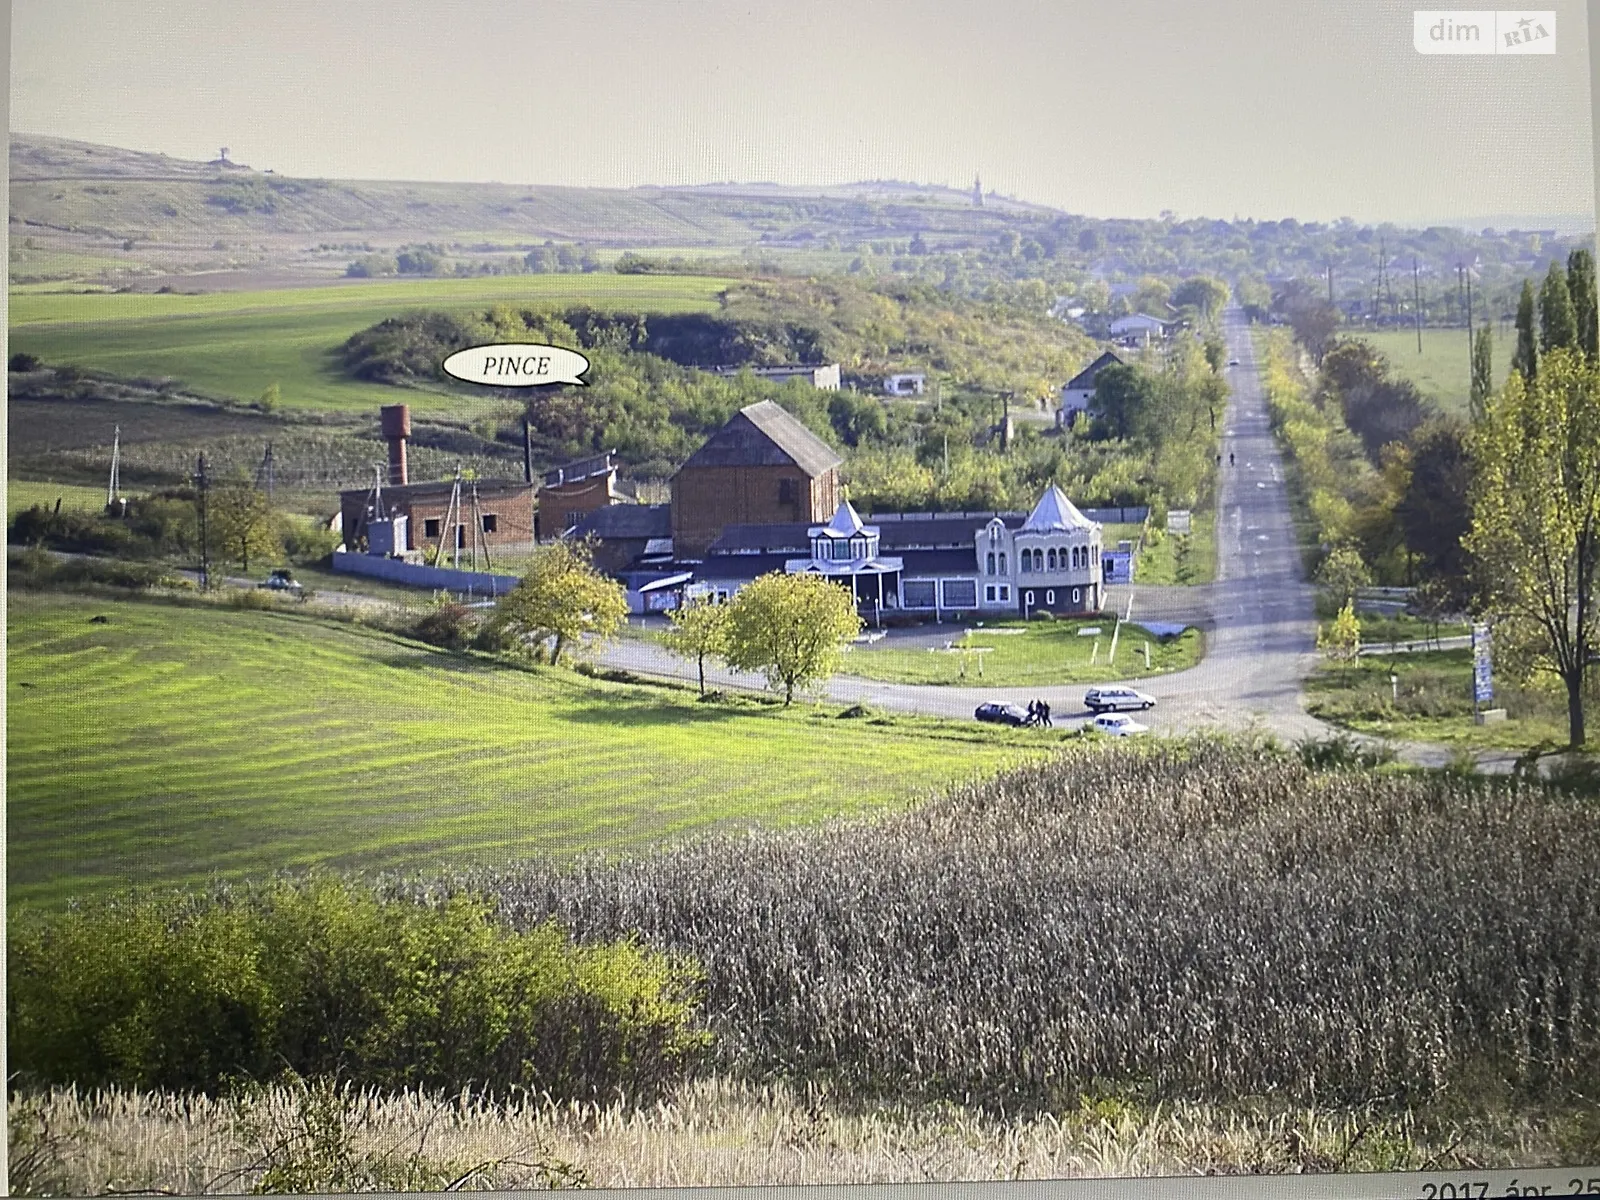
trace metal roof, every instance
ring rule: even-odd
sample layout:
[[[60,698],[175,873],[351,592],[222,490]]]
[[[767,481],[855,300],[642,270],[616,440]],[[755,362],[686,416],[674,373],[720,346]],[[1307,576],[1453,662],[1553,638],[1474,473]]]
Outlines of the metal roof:
[[[573,528],[572,536],[578,538],[592,535],[604,539],[649,539],[671,537],[671,505],[647,505],[619,504],[605,506],[590,513]]]

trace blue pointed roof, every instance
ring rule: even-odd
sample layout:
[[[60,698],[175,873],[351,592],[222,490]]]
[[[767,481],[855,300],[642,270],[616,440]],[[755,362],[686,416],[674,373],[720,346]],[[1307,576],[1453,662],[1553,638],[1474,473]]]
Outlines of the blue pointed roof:
[[[1071,502],[1058,486],[1052,483],[1047,488],[1022,526],[1022,532],[1042,532],[1082,530],[1092,528],[1094,523],[1089,521]]]

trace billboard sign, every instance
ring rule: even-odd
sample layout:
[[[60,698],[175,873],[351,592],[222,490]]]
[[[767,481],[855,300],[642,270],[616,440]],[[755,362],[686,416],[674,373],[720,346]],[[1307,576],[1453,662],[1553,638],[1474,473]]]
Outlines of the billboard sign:
[[[1476,703],[1487,703],[1493,699],[1492,663],[1490,627],[1482,622],[1473,624],[1472,633],[1474,699]]]

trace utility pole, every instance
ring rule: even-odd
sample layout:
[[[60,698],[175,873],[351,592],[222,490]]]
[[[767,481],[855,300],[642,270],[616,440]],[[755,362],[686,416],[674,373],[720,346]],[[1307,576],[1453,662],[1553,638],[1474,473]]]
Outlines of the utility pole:
[[[106,508],[109,512],[117,500],[120,492],[119,466],[120,462],[120,426],[116,425],[114,429],[114,436],[106,504]]]
[[[264,490],[270,503],[273,499],[275,482],[275,466],[273,454],[273,444],[269,441],[266,445],[262,462],[257,472],[256,487]]]
[[[1414,304],[1418,353],[1422,354],[1422,310],[1420,296],[1420,280],[1418,259],[1414,255],[1413,262]]]
[[[1326,263],[1328,294],[1328,303],[1331,308],[1335,303],[1334,288],[1334,280],[1333,265],[1330,258]]]
[[[198,458],[195,480],[197,489],[197,508],[201,550],[200,587],[203,592],[209,590],[209,542],[207,526],[208,498],[209,483],[204,455],[200,454]]]
[[[1465,267],[1464,271],[1466,302],[1469,362],[1469,381],[1471,377],[1473,327],[1473,315],[1471,285],[1471,274],[1470,267]]]

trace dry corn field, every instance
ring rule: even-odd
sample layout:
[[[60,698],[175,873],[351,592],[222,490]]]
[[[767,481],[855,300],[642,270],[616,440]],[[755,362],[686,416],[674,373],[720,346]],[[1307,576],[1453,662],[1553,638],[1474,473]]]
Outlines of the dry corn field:
[[[1600,805],[1531,786],[1349,770],[1314,771],[1273,750],[1198,742],[1155,749],[1072,753],[869,824],[702,840],[635,859],[565,868],[547,863],[457,882],[492,889],[516,925],[557,916],[585,940],[636,932],[649,944],[693,955],[707,970],[706,1016],[716,1036],[717,1069],[751,1077],[828,1078],[855,1095],[918,1093],[1004,1109],[1071,1105],[1086,1087],[1107,1084],[1153,1097],[1217,1102],[1266,1093],[1322,1104],[1425,1101],[1463,1074],[1485,1068],[1529,1096],[1598,1091],[1600,1069]]]
[[[256,1105],[118,1091],[84,1096],[64,1090],[11,1103],[13,1184],[19,1183],[19,1129],[30,1129],[39,1153],[17,1194],[83,1195],[138,1191],[195,1194],[244,1191],[523,1188],[865,1183],[1229,1173],[1517,1167],[1584,1161],[1600,1123],[1569,1115],[1557,1120],[1507,1113],[1426,1119],[1378,1110],[1339,1111],[1259,1102],[1217,1106],[1180,1102],[1143,1107],[1107,1099],[1063,1112],[1006,1120],[949,1104],[858,1107],[839,1104],[813,1090],[719,1079],[687,1083],[673,1096],[649,1107],[490,1103],[478,1097],[344,1094],[338,1117],[328,1122],[294,1090],[272,1089]]]

